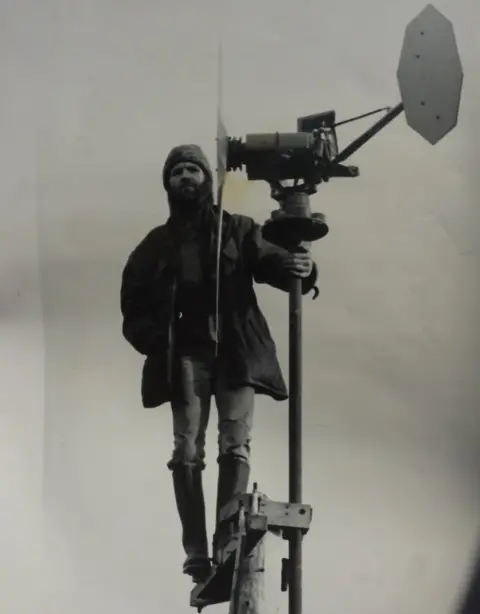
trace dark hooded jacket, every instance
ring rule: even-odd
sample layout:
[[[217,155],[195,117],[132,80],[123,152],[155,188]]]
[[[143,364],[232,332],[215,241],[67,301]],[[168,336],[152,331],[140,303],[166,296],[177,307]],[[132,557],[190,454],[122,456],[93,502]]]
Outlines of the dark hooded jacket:
[[[259,394],[266,394],[277,401],[289,398],[279,363],[275,345],[265,318],[259,307],[253,283],[264,283],[288,293],[291,277],[283,265],[288,252],[263,240],[260,226],[250,217],[230,214],[223,211],[220,265],[220,299],[221,329],[219,351],[219,358],[232,388],[249,385]],[[175,346],[175,325],[179,315],[177,306],[178,278],[178,238],[173,207],[167,223],[152,229],[130,255],[123,271],[121,287],[121,306],[124,338],[141,354],[146,356],[142,379],[142,399],[144,407],[157,407],[171,400],[172,363]],[[201,218],[203,243],[202,248],[207,291],[214,297],[216,284],[216,238],[219,214],[212,197],[212,175],[207,159],[200,148],[191,145],[173,148],[164,165],[164,184],[166,188],[170,169],[181,160],[193,160],[203,168],[207,176],[206,187],[199,210]],[[303,281],[302,291],[305,295],[314,288],[317,277],[317,268],[315,264],[311,275]]]

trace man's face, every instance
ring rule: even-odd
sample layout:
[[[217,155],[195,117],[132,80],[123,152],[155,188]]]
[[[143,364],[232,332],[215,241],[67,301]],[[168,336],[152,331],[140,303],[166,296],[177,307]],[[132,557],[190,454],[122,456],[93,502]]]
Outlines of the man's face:
[[[193,162],[184,161],[177,164],[171,170],[169,182],[171,191],[175,194],[186,200],[195,200],[198,194],[199,188],[205,180],[205,174],[201,167]]]

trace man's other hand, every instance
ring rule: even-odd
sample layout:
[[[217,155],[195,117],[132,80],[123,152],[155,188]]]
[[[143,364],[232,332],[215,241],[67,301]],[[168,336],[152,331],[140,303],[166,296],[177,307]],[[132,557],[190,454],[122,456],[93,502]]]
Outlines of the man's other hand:
[[[289,255],[285,263],[285,267],[293,276],[303,278],[307,278],[311,274],[313,267],[313,262],[310,254],[305,252],[299,253],[293,253]]]

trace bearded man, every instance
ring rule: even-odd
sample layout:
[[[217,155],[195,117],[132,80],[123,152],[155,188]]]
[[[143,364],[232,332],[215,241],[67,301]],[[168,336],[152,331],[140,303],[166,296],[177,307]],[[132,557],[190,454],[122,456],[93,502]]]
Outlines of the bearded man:
[[[221,508],[237,494],[247,491],[250,471],[250,451],[255,394],[264,394],[279,402],[288,399],[288,394],[269,327],[257,303],[253,282],[266,284],[288,293],[292,276],[302,277],[304,295],[315,287],[317,268],[308,253],[292,253],[268,243],[262,238],[261,227],[250,217],[223,212],[221,227],[218,208],[214,203],[212,173],[208,160],[198,145],[182,145],[172,149],[163,166],[163,183],[167,194],[170,214],[166,223],[151,230],[129,256],[123,272],[121,290],[124,338],[145,358],[142,379],[143,407],[157,407],[169,401],[173,418],[173,451],[167,466],[171,470],[176,503],[182,528],[182,541],[186,556],[182,570],[197,582],[203,580],[211,571],[202,480],[202,473],[205,467],[205,436],[213,396],[218,410],[218,479],[216,513],[217,523]],[[219,275],[217,280],[217,232],[221,233]]]

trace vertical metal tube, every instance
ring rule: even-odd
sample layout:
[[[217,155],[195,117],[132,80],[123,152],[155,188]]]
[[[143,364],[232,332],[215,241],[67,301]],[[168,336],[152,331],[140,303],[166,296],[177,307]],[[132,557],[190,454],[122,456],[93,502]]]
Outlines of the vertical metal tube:
[[[289,501],[293,503],[301,503],[302,495],[302,348],[302,279],[294,278],[291,283],[289,306]],[[300,530],[294,530],[289,541],[289,614],[302,614],[302,534]]]

